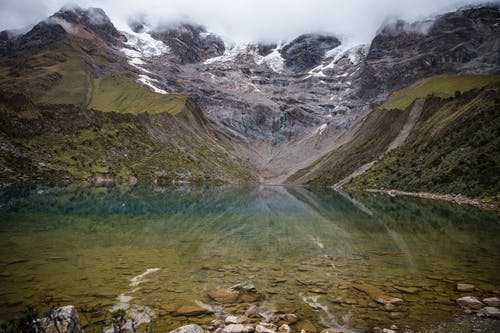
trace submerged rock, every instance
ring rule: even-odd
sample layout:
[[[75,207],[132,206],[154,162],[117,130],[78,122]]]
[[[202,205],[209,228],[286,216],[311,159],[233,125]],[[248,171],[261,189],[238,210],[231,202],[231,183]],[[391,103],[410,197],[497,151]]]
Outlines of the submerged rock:
[[[262,323],[262,322],[256,326],[255,331],[258,333],[276,333],[277,327],[276,325],[269,323]]]
[[[40,320],[40,325],[43,332],[48,333],[84,333],[80,321],[76,308],[70,305],[68,306],[61,307],[53,311],[51,318],[47,317]]]
[[[278,329],[278,333],[291,333],[292,331],[289,325],[288,324],[285,324],[281,325]]]
[[[190,317],[203,315],[208,314],[211,312],[205,308],[202,307],[197,305],[185,305],[180,307],[180,308],[176,310],[175,315],[180,316],[185,316]]]
[[[297,329],[301,331],[303,330],[309,333],[315,333],[317,332],[317,328],[312,324],[312,322],[306,319],[302,319],[304,320],[300,320],[296,325]]]
[[[499,307],[500,305],[500,298],[496,297],[492,297],[490,298],[486,298],[482,300],[482,302],[491,307]]]
[[[243,284],[238,284],[228,288],[222,288],[214,290],[208,293],[208,296],[214,300],[220,303],[226,303],[249,302],[255,302],[262,299],[263,295],[258,292],[256,288],[253,284],[241,285]]]
[[[198,325],[194,324],[189,324],[191,325],[186,325],[178,328],[169,332],[170,333],[204,333],[203,328]]]
[[[483,303],[479,301],[476,297],[470,296],[467,296],[457,299],[457,302],[460,306],[472,309],[478,309],[482,308],[483,304]]]
[[[230,325],[225,326],[222,331],[224,333],[247,333],[255,331],[253,325],[234,324],[230,324]]]
[[[491,307],[484,307],[486,308],[482,309],[482,313],[483,313],[488,317],[493,318],[500,319],[500,311],[498,308],[489,306]]]
[[[225,323],[228,324],[243,324],[247,322],[248,322],[248,318],[245,316],[227,316],[225,320]]]
[[[398,286],[394,286],[395,289],[404,293],[411,294],[415,294],[419,292],[418,288],[412,287],[406,287]]]
[[[475,290],[475,286],[472,284],[462,283],[458,283],[456,287],[456,290],[462,292],[471,292]]]

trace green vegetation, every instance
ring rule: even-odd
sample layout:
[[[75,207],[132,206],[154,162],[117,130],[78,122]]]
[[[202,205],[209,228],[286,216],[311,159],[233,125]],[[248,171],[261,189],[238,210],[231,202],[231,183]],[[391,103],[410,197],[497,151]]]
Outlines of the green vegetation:
[[[424,113],[403,146],[391,152],[363,175],[356,179],[354,185],[364,187],[397,189],[402,190],[460,194],[500,202],[500,141],[499,100],[500,84],[497,83],[481,90],[472,91],[449,99],[429,98],[424,105]]]
[[[419,192],[448,193],[461,194],[489,201],[500,202],[500,138],[499,101],[500,83],[497,76],[473,76],[477,80],[470,81],[472,76],[455,77],[455,84],[451,84],[450,75],[446,81],[442,81],[443,75],[436,78],[427,79],[425,84],[419,83],[403,90],[406,96],[425,96],[424,91],[431,92],[430,87],[438,87],[437,82],[445,82],[451,97],[438,97],[447,95],[446,90],[440,93],[436,89],[425,101],[422,113],[402,146],[383,156],[389,144],[397,135],[407,120],[411,106],[402,111],[392,108],[374,110],[360,127],[353,140],[319,160],[312,165],[293,176],[290,180],[314,186],[330,186],[349,175],[359,167],[372,161],[376,161],[375,165],[346,186],[353,188],[383,188]],[[488,80],[493,82],[479,89],[466,89],[466,83],[480,85]],[[465,93],[453,92],[461,83]],[[416,87],[417,91],[411,91],[411,87]]]
[[[421,80],[399,91],[393,93],[387,101],[382,106],[383,109],[398,109],[403,110],[407,108],[418,98],[424,98],[430,95],[443,98],[453,97],[458,92],[463,93],[470,90],[482,88],[492,83],[500,83],[500,75],[440,75]]]
[[[169,185],[173,183],[194,183],[249,182],[255,180],[253,168],[236,156],[231,147],[218,137],[196,104],[186,96],[175,94],[160,94],[139,83],[105,48],[90,41],[69,37],[48,49],[40,49],[33,53],[23,52],[18,57],[0,58],[0,146],[4,148],[0,157],[0,176],[5,179],[56,181],[89,181],[102,184],[153,183],[160,185]]]
[[[153,92],[150,88],[139,84],[132,79],[117,74],[113,74],[100,79],[96,80],[95,87],[89,107],[98,110],[108,112],[112,111],[122,113],[128,113],[137,114],[146,112],[150,114],[164,113],[177,114],[185,108],[187,97],[183,95],[173,94],[161,94]]]

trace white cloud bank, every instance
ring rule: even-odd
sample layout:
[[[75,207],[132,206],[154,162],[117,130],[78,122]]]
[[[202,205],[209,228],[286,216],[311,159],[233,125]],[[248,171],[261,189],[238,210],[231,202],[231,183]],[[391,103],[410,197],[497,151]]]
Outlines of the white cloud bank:
[[[306,32],[331,32],[346,40],[358,42],[368,42],[382,23],[389,18],[400,18],[411,21],[421,19],[458,8],[464,5],[481,3],[485,0],[274,0],[102,0],[82,0],[77,3],[82,7],[102,7],[119,29],[127,29],[127,18],[140,14],[147,16],[154,24],[187,21],[199,23],[206,26],[208,30],[235,41],[269,41],[284,40]],[[21,27],[37,22],[50,15],[66,4],[68,0],[0,0],[0,30]]]

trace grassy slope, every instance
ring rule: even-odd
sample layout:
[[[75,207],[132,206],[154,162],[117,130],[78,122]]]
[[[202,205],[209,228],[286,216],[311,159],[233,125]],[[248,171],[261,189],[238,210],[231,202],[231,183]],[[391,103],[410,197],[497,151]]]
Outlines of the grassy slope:
[[[173,181],[185,181],[192,182],[213,181],[245,182],[254,180],[253,169],[233,154],[229,146],[220,141],[205,122],[200,110],[185,96],[174,94],[157,94],[135,81],[98,46],[85,41],[70,39],[59,44],[55,49],[43,50],[24,59],[0,59],[0,153],[0,178],[25,178],[86,180],[96,173],[108,174],[119,182],[128,182],[132,175],[142,181],[169,184]],[[96,75],[96,66],[100,74]]]
[[[428,96],[422,115],[403,146],[391,152],[366,173],[355,180],[350,186],[365,187],[382,187],[413,191],[426,191],[440,193],[460,193],[475,197],[488,198],[499,201],[500,183],[500,157],[499,112],[499,76],[439,76],[424,80],[393,95],[382,108],[371,113],[351,142],[325,156],[314,164],[291,179],[315,186],[329,186],[348,175],[358,167],[377,158],[386,148],[402,127],[408,115],[409,107],[415,98]],[[402,105],[409,105],[404,111],[396,109]],[[458,90],[464,91],[463,95],[454,93]]]
[[[113,75],[108,75],[95,81],[95,87],[93,92],[91,101],[88,107],[98,110],[108,112],[112,111],[116,112],[137,114],[145,112],[150,114],[169,113],[174,115],[180,113],[185,107],[187,96],[175,94],[159,94],[152,91],[147,87],[138,84],[132,79],[115,74]]]
[[[398,109],[403,110],[409,107],[415,99],[426,97],[430,95],[445,98],[454,96],[456,92],[462,93],[474,89],[479,89],[492,83],[500,83],[500,76],[494,75],[440,75],[424,79],[417,82],[404,89],[394,92],[386,102],[382,106],[383,109]]]
[[[499,117],[500,103],[500,84],[496,84],[479,91],[472,91],[450,99],[429,98],[424,107],[424,115],[417,124],[404,146],[392,152],[355,181],[355,185],[366,187],[381,187],[400,190],[463,194],[500,202],[500,121]]]

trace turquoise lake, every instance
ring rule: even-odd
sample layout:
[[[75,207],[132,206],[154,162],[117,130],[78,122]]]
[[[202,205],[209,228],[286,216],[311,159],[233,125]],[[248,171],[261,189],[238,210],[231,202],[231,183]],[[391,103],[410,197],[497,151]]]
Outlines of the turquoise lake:
[[[351,193],[280,186],[199,188],[98,189],[70,187],[4,187],[0,192],[0,318],[5,321],[17,316],[29,305],[39,306],[45,296],[52,296],[58,305],[70,304],[89,311],[89,320],[98,328],[118,304],[146,306],[154,313],[159,331],[167,331],[186,323],[208,324],[217,314],[192,317],[180,315],[175,310],[184,305],[200,305],[217,310],[219,314],[242,314],[253,304],[269,313],[294,313],[302,320],[309,320],[319,331],[325,327],[346,327],[354,331],[365,331],[394,324],[415,329],[425,328],[464,312],[454,301],[460,296],[492,297],[500,288],[500,215],[496,212],[431,200],[364,193]],[[227,288],[239,283],[254,285],[262,297],[260,301],[221,305],[208,297],[209,292],[218,288]],[[396,309],[388,311],[364,290],[368,286],[403,301]],[[473,283],[478,289],[468,294],[455,291],[457,282]],[[89,324],[81,315],[83,324]]]

